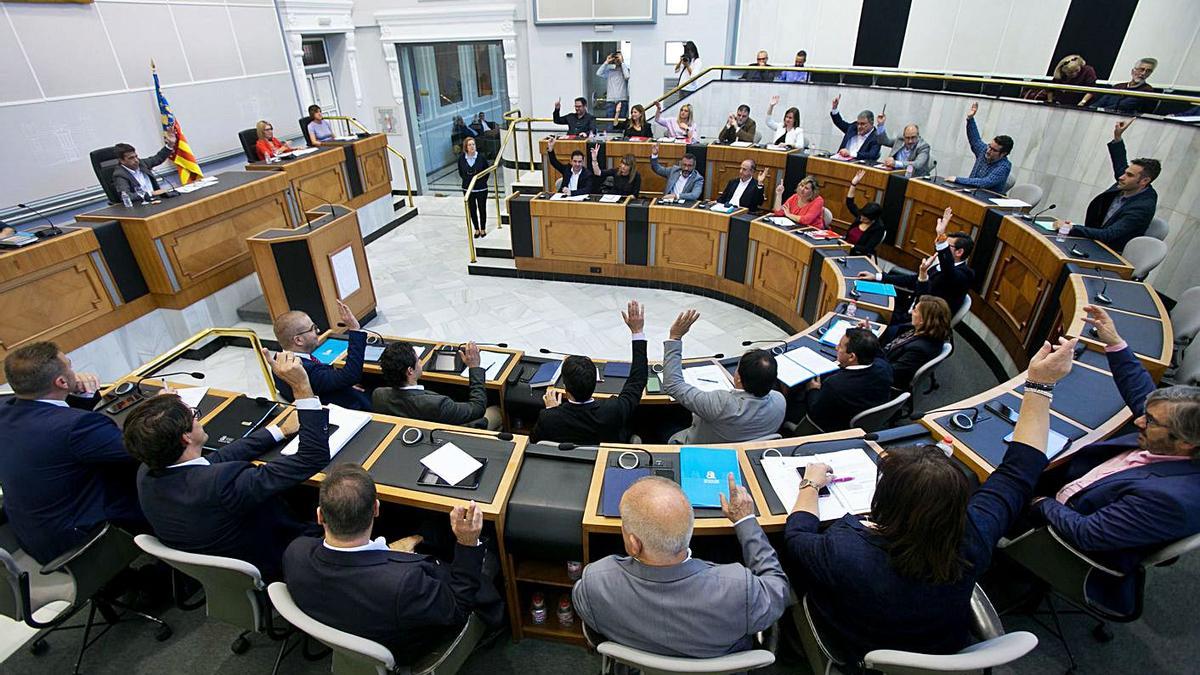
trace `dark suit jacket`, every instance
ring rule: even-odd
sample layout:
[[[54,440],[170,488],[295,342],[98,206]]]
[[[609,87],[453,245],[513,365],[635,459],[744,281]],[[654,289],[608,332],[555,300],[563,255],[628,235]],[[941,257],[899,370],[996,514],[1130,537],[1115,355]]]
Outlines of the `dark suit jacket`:
[[[739,203],[735,205],[751,209],[757,209],[761,208],[765,196],[763,186],[753,177],[743,192]],[[740,182],[736,177],[729,181],[724,189],[716,201],[729,204]]]
[[[1145,234],[1157,209],[1157,193],[1152,185],[1127,200],[1110,218],[1104,219],[1113,202],[1119,195],[1116,183],[1092,199],[1087,208],[1084,225],[1075,225],[1070,234],[1101,241],[1120,253],[1131,239]],[[1115,177],[1120,177],[1128,166],[1123,140],[1107,143]]]
[[[43,402],[12,397],[0,404],[0,483],[3,487],[5,513],[22,548],[40,563],[47,563],[83,541],[93,526],[106,521],[145,522],[138,504],[135,481],[137,462],[124,449],[121,431],[108,416],[78,408],[66,408]],[[68,397],[70,403],[91,408],[96,399]]]
[[[580,194],[590,194],[593,190],[594,175],[587,165],[588,161],[585,157],[585,164],[578,179],[577,185],[577,189],[572,192],[572,196]],[[563,184],[566,185],[571,173],[570,167],[560,162],[553,151],[547,151],[547,157],[548,161],[561,175],[563,179]]]
[[[646,340],[634,340],[632,344],[632,357],[630,374],[619,395],[614,398],[582,404],[566,401],[556,407],[541,411],[531,434],[531,442],[542,440],[574,443],[578,445],[595,445],[602,442],[625,442],[629,439],[628,422],[641,399],[647,380]]]
[[[821,387],[817,389],[803,389],[805,408],[810,419],[822,430],[827,432],[847,429],[854,415],[888,401],[891,397],[891,388],[893,380],[892,369],[886,359],[879,357],[868,368],[849,370],[844,368],[821,377]]]
[[[461,180],[461,186],[464,191],[468,188],[473,177],[482,172],[491,166],[492,160],[484,155],[482,152],[477,152],[477,157],[473,167],[467,163],[465,154],[460,154],[457,163],[457,170]],[[475,182],[475,191],[482,191],[487,189],[490,176],[484,176]]]
[[[379,387],[372,392],[373,410],[378,413],[451,425],[466,425],[483,417],[487,404],[487,394],[485,386],[486,370],[481,367],[469,368],[469,401],[461,403],[439,393],[421,389],[403,389],[396,387]]]
[[[896,269],[883,275],[883,281],[899,286],[912,289],[914,302],[920,295],[931,294],[946,300],[953,315],[961,307],[974,279],[974,271],[965,260],[962,265],[955,265],[952,247],[947,245],[938,250],[938,267],[930,269],[927,282],[919,282],[917,274]],[[908,307],[904,312],[897,311],[893,319],[893,323],[907,323],[910,316]]]
[[[334,404],[341,407],[371,412],[371,400],[366,393],[353,388],[361,381],[367,335],[364,331],[347,331],[348,347],[345,364],[341,369],[320,362],[313,358],[301,358],[301,363],[308,375],[313,392],[318,396],[322,404]],[[275,383],[280,394],[288,401],[293,401],[294,397],[291,386],[276,376]]]
[[[857,243],[853,245],[849,255],[874,255],[878,246],[883,240],[886,234],[886,227],[881,217],[874,219],[871,225],[860,237]],[[852,216],[852,227],[858,227],[854,224],[859,220],[860,210],[853,198],[847,197],[846,202],[847,207]]]
[[[1193,460],[1156,463],[1129,468],[1110,475],[1075,493],[1064,506],[1051,497],[1041,501],[1033,509],[1034,515],[1045,521],[1071,545],[1095,557],[1097,561],[1129,576],[1118,578],[1096,573],[1089,578],[1088,593],[1109,607],[1128,612],[1133,606],[1136,579],[1130,574],[1147,554],[1167,544],[1200,531],[1200,465]],[[1154,382],[1129,348],[1107,354],[1114,381],[1131,412],[1137,417],[1145,412],[1145,397],[1156,388]],[[1074,481],[1117,454],[1137,449],[1137,433],[1084,447],[1069,462],[1065,476],[1066,482]]]
[[[254,564],[266,580],[278,580],[282,575],[282,556],[288,544],[296,537],[316,527],[293,519],[277,495],[311,477],[329,464],[328,410],[299,410],[300,436],[298,453],[255,466],[251,461],[277,445],[268,430],[259,430],[206,456],[210,464],[152,470],[143,464],[138,473],[138,489],[140,501],[157,537],[169,547],[191,552],[236,558]]]
[[[872,130],[861,145],[855,159],[874,161],[879,159],[881,148],[878,138],[878,134]],[[845,133],[838,150],[847,147],[851,139],[858,135],[856,124],[844,121],[839,112],[831,112],[831,118],[836,127]]]
[[[731,143],[739,141],[749,143],[754,143],[757,135],[756,122],[748,117],[746,123],[739,129],[729,127],[727,123],[719,133],[718,140],[724,143]]]
[[[112,176],[112,183],[117,196],[122,192],[128,192],[132,199],[135,195],[138,186],[137,182],[123,166],[119,164],[114,169]],[[172,154],[172,149],[164,146],[158,153],[151,157],[139,157],[141,171],[146,174],[155,190],[159,190],[160,186],[157,178],[152,171],[152,168],[161,164]]]
[[[943,343],[927,335],[905,335],[914,329],[911,323],[889,327],[889,331],[894,331],[896,338],[885,343],[884,355],[893,368],[893,387],[900,391],[907,391],[917,370],[932,359],[940,354]]]
[[[595,117],[589,113],[585,112],[582,116],[578,115],[573,112],[563,115],[560,114],[560,109],[555,109],[553,115],[553,120],[555,124],[567,125],[569,134],[577,134],[586,133],[595,135],[596,131],[596,124]]]
[[[453,562],[447,566],[431,556],[393,551],[334,551],[324,547],[321,538],[300,537],[288,547],[283,560],[285,578],[295,602],[308,615],[337,629],[378,642],[389,649],[399,664],[410,664],[423,656],[465,622],[476,604],[480,589],[484,584],[482,570],[485,546],[467,547],[455,544]]]
[[[1045,454],[1023,444],[1012,443],[1001,465],[969,498],[965,531],[958,551],[966,565],[962,577],[955,583],[937,584],[900,575],[891,564],[886,539],[875,530],[866,528],[858,516],[846,515],[820,533],[818,517],[806,512],[791,513],[785,527],[784,565],[797,596],[808,595],[809,606],[833,643],[859,658],[874,649],[897,649],[933,654],[951,654],[970,644],[970,600],[975,582],[988,568],[997,542],[1025,509],[1039,475],[1048,463]]]

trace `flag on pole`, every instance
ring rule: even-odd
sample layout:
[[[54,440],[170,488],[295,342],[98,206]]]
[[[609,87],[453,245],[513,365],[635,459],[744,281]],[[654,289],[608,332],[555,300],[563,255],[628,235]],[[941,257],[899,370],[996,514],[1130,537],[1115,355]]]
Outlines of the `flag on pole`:
[[[163,132],[173,131],[177,139],[173,154],[168,158],[177,166],[180,184],[186,184],[192,181],[204,177],[186,138],[165,97],[162,93],[156,68],[152,60],[152,72]]]

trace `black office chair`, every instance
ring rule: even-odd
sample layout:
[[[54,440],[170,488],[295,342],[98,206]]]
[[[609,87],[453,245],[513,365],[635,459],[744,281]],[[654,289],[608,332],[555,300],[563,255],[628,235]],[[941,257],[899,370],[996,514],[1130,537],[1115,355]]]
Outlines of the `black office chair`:
[[[257,130],[253,128],[238,131],[238,137],[242,148],[249,162],[255,162],[260,161],[257,155],[256,144],[258,139]]]
[[[119,157],[113,145],[90,151],[90,158],[94,172],[110,204],[117,204],[121,201],[112,184],[112,175],[119,163]]]
[[[314,144],[308,126],[312,120],[311,116],[305,116],[300,118],[299,119],[299,125],[308,146],[313,148]]]

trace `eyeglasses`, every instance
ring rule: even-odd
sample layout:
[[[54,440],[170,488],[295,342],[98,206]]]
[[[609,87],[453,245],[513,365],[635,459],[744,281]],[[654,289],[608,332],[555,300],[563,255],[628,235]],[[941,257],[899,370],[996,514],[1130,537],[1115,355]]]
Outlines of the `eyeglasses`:
[[[1147,429],[1152,426],[1156,426],[1164,428],[1171,434],[1171,430],[1170,425],[1156,419],[1147,411],[1143,415]]]
[[[1004,152],[1004,149],[1000,147],[995,145],[989,144],[988,149],[992,152],[996,154],[1000,154]]]
[[[192,412],[194,420],[200,420],[203,415],[201,409],[198,407],[188,407]]]

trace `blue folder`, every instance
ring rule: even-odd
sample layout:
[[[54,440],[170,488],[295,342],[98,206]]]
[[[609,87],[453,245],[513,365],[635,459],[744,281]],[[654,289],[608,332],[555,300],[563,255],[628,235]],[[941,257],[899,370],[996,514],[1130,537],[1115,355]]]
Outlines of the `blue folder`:
[[[348,350],[348,341],[343,338],[329,338],[322,343],[312,354],[313,358],[325,364],[331,364]]]
[[[627,469],[617,466],[615,467],[606,467],[604,475],[601,500],[599,511],[601,516],[612,517],[620,517],[619,503],[626,490],[637,480],[650,474],[650,468],[641,468]]]
[[[733,473],[736,485],[742,483],[736,449],[709,448],[685,446],[680,450],[680,472],[682,488],[693,507],[720,507],[720,495],[728,492],[728,474]]]
[[[892,297],[896,295],[895,287],[891,284],[877,282],[864,280],[857,280],[855,287],[858,292],[863,293],[867,293]]]

